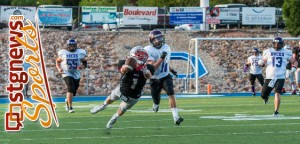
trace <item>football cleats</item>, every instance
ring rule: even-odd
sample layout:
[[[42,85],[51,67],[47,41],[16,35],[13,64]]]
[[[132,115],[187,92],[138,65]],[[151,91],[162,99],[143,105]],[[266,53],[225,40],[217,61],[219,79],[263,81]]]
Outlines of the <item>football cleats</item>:
[[[147,62],[148,58],[148,54],[146,50],[144,50],[142,46],[137,46],[133,48],[132,48],[130,52],[130,56],[136,58],[137,62],[141,65],[145,64]]]
[[[282,38],[280,37],[275,37],[273,40],[274,49],[278,51],[278,50],[282,49],[282,48],[284,44],[284,42]]]
[[[159,49],[165,44],[165,40],[164,36],[161,31],[157,30],[154,30],[150,32],[149,35],[149,40],[152,46],[158,49]]]
[[[73,39],[69,39],[67,42],[67,50],[71,52],[72,52],[76,51],[77,47],[77,42]]]

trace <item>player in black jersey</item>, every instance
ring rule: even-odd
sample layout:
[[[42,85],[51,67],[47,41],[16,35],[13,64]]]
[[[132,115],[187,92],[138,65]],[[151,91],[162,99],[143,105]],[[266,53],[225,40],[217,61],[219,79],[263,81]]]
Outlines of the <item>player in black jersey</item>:
[[[147,79],[151,78],[151,77],[155,71],[153,66],[149,64],[146,64],[148,57],[148,55],[146,51],[140,46],[135,46],[130,52],[130,57],[136,59],[137,61],[137,66],[138,67],[134,68],[128,64],[130,60],[127,59],[126,61],[122,60],[119,61],[119,66],[121,66],[120,70],[121,74],[121,78],[120,83],[112,92],[106,99],[103,103],[91,109],[91,113],[94,114],[105,109],[108,105],[112,103],[116,100],[121,99],[122,101],[120,104],[118,111],[112,117],[107,124],[106,127],[108,129],[112,128],[113,125],[118,119],[121,116],[129,109],[136,104],[141,96],[142,91]]]

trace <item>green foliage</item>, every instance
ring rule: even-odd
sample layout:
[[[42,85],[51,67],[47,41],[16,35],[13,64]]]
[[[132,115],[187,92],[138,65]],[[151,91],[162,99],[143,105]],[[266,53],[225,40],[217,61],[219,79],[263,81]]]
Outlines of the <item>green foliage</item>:
[[[12,0],[11,3],[11,5],[16,6],[36,6],[36,0]]]
[[[37,4],[40,5],[61,5],[62,4],[60,0],[37,0]]]
[[[79,4],[81,6],[123,6],[127,5],[128,0],[81,0]]]
[[[0,5],[10,5],[12,0],[0,0]]]
[[[299,20],[300,12],[300,1],[298,0],[285,0],[283,6],[283,16],[285,20],[286,25],[286,29],[287,27],[289,33],[293,36],[299,36],[300,34],[300,18]]]
[[[200,1],[198,0],[188,0],[190,1],[184,0],[162,0],[164,1],[160,0],[154,0],[148,1],[150,0],[138,0],[138,2],[137,2],[139,6],[155,6],[162,7],[166,6],[169,7],[173,7],[190,6],[200,6]]]
[[[268,4],[272,7],[274,7],[281,8],[285,0],[268,0]]]
[[[232,3],[232,0],[221,0],[223,1],[219,0],[210,0],[210,5],[211,7],[219,4],[227,4]]]

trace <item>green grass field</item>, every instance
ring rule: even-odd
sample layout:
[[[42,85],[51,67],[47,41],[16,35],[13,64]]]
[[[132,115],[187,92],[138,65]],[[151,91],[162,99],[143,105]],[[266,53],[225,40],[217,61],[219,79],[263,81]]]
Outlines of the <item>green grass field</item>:
[[[71,114],[67,113],[64,109],[64,103],[58,103],[57,113],[61,127],[56,127],[54,121],[51,128],[47,129],[41,127],[39,122],[32,122],[25,120],[23,129],[19,132],[4,132],[4,112],[6,112],[7,104],[0,104],[0,111],[1,115],[0,124],[2,127],[0,134],[0,144],[34,144],[38,143],[61,144],[135,144],[156,144],[160,143],[167,144],[218,144],[252,144],[256,143],[271,144],[300,144],[300,96],[283,96],[280,111],[281,116],[277,117],[272,116],[274,107],[272,102],[274,97],[270,98],[269,104],[264,105],[260,97],[221,97],[199,98],[178,98],[179,114],[185,118],[184,122],[179,126],[175,126],[173,122],[167,99],[162,100],[159,112],[155,113],[151,111],[152,104],[152,100],[142,100],[134,107],[123,116],[121,117],[110,131],[106,131],[105,127],[107,122],[116,111],[118,107],[119,101],[117,101],[105,110],[93,115],[89,113],[90,109],[95,106],[98,102],[84,102],[74,103],[75,113]]]

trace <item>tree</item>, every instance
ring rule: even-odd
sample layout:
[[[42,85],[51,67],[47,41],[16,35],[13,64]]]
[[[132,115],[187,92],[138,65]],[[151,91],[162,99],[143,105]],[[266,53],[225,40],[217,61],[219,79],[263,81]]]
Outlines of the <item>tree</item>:
[[[239,2],[232,2],[232,0],[210,0],[210,7],[212,7],[216,5],[223,4],[237,3]]]
[[[128,1],[129,0],[81,0],[80,4],[79,2],[80,6],[123,6],[127,5]]]
[[[281,8],[285,0],[267,0],[267,3],[270,5],[268,6],[274,7]]]
[[[11,3],[11,5],[16,6],[36,6],[37,5],[36,0],[12,0]]]
[[[300,18],[299,20],[300,12],[300,1],[298,0],[285,0],[283,6],[283,17],[285,21],[286,28],[287,28],[289,33],[293,36],[297,36],[300,35]]]
[[[138,0],[138,6],[155,6],[162,7],[166,6],[169,7],[173,7],[190,6],[198,6],[200,5],[200,1],[198,0],[150,0],[152,1],[146,0]]]
[[[1,0],[0,3],[0,5],[10,5],[12,0]]]

